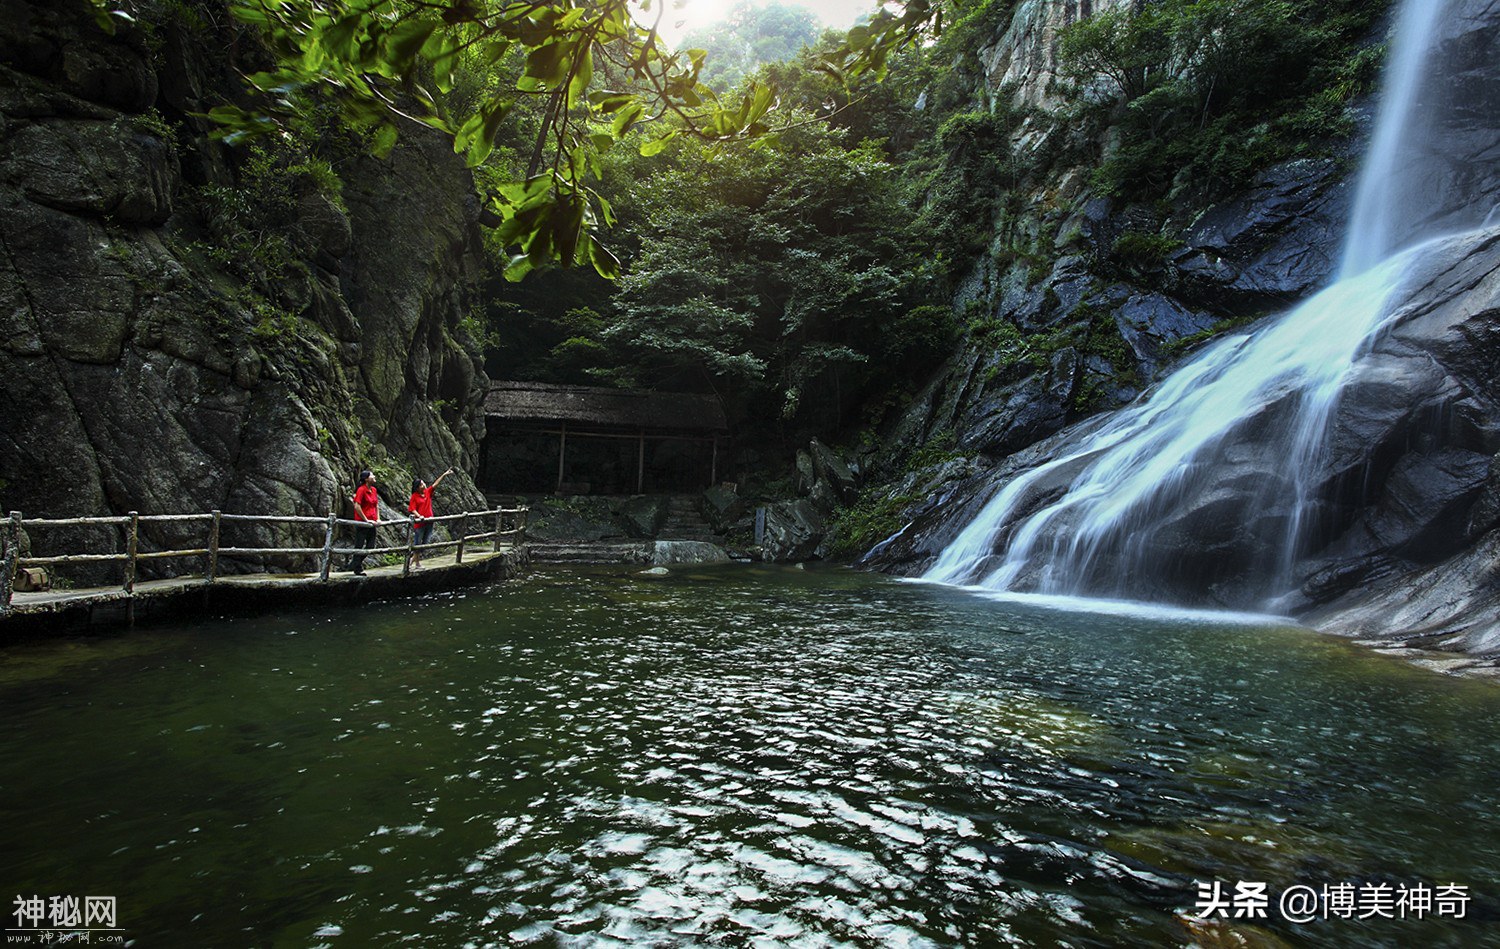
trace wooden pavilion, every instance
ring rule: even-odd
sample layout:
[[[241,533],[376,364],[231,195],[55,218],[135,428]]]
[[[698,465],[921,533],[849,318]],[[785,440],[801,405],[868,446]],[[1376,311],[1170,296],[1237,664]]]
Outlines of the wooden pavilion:
[[[486,400],[486,431],[481,469],[482,487],[492,493],[551,491],[560,494],[618,494],[697,491],[717,482],[728,429],[722,404],[717,396],[510,381],[493,382]]]

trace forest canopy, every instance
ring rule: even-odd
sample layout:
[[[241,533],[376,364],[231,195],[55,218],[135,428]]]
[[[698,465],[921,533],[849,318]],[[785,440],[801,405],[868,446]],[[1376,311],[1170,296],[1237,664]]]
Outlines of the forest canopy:
[[[619,274],[619,259],[599,240],[599,230],[614,221],[613,208],[597,187],[606,153],[627,140],[644,155],[658,154],[678,137],[715,145],[773,137],[780,127],[770,116],[778,101],[776,87],[753,79],[724,95],[701,82],[705,50],[669,48],[658,31],[665,0],[645,0],[638,9],[653,20],[642,26],[627,0],[233,0],[233,15],[259,30],[273,60],[246,79],[261,96],[250,104],[224,104],[210,111],[225,138],[236,141],[306,121],[326,102],[337,106],[348,126],[366,133],[377,154],[390,150],[405,125],[425,125],[446,132],[474,167],[484,163],[513,112],[530,133],[531,147],[509,180],[492,180],[485,197],[509,257],[505,275],[514,280],[552,261],[566,267],[586,262],[607,278]],[[849,33],[821,66],[844,81],[884,72],[890,56],[917,41],[939,18],[930,0],[912,0],[897,12],[881,9]],[[109,23],[110,0],[93,0]]]

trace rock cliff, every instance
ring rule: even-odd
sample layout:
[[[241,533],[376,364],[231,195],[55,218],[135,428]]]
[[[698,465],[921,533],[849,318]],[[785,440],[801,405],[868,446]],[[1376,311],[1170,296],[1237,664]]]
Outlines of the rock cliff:
[[[0,8],[0,505],[35,517],[204,511],[323,515],[343,504],[361,467],[377,470],[385,499],[404,510],[408,475],[473,467],[482,433],[483,372],[461,327],[477,265],[478,211],[467,169],[439,137],[408,131],[386,161],[334,128],[323,142],[232,147],[210,140],[201,112],[242,94],[237,71],[254,65],[256,46],[215,4],[154,4],[112,38],[96,28],[84,3],[2,0]],[[450,511],[483,499],[462,474],[442,487]],[[269,530],[238,539],[251,545],[289,539]],[[147,532],[146,546],[190,539]]]
[[[865,563],[898,572],[919,573],[1009,479],[1075,446],[1102,422],[1098,412],[1125,404],[1158,380],[1206,335],[1283,310],[1326,283],[1334,272],[1350,199],[1358,139],[1342,155],[1291,161],[1262,171],[1247,190],[1208,203],[1128,204],[1092,196],[1080,169],[1053,168],[1025,216],[1000,216],[994,253],[978,263],[959,300],[971,319],[965,345],[888,434],[897,446],[945,444],[950,450],[915,470],[885,469],[904,529],[870,553]],[[1339,410],[1329,455],[1318,471],[1302,473],[1320,487],[1320,534],[1294,566],[1295,591],[1274,605],[1329,629],[1389,641],[1412,642],[1479,654],[1500,653],[1500,588],[1495,572],[1500,396],[1492,368],[1498,365],[1500,235],[1493,230],[1451,242],[1428,257],[1401,292],[1401,318],[1368,352]],[[1500,5],[1491,0],[1456,0],[1438,41],[1462,83],[1431,86],[1423,135],[1429,153],[1453,156],[1419,183],[1427,227],[1440,231],[1479,224],[1500,167],[1493,154],[1500,55]],[[1224,513],[1285,476],[1284,461],[1257,446],[1254,429],[1275,429],[1279,407],[1273,404],[1224,454],[1240,459],[1239,476],[1183,503],[1165,557],[1176,566],[1139,579],[1142,597],[1240,607],[1264,602],[1264,578],[1251,575],[1266,542],[1253,526],[1226,533]],[[1005,35],[986,52],[991,95],[1010,94],[1023,104],[1042,104],[1057,66],[1046,51],[1058,25],[1088,12],[1058,0],[1020,3]],[[1071,472],[1062,469],[1036,490],[1035,505],[1066,490]],[[1284,524],[1287,512],[1267,508],[1261,520]],[[1138,238],[1173,233],[1171,243]],[[1442,108],[1460,94],[1468,106]],[[1359,110],[1367,130],[1369,104]]]

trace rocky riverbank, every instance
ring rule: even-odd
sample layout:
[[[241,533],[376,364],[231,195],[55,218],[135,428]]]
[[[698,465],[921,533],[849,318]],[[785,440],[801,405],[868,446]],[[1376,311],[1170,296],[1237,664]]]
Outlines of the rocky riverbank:
[[[0,372],[7,409],[0,413],[0,508],[45,517],[198,510],[321,516],[344,505],[360,468],[375,468],[395,510],[404,509],[407,476],[474,466],[484,429],[480,406],[486,380],[465,326],[480,244],[479,213],[469,172],[440,135],[406,134],[387,159],[376,159],[350,134],[332,128],[320,142],[273,138],[236,148],[212,139],[204,111],[243,96],[242,78],[261,58],[255,39],[211,2],[153,6],[109,37],[94,24],[87,4],[5,0],[0,5]],[[482,495],[461,471],[442,486],[453,508],[478,507]],[[171,546],[186,538],[147,533],[143,549]],[[268,527],[250,546],[280,546],[286,539]],[[81,549],[104,538],[72,538]]]

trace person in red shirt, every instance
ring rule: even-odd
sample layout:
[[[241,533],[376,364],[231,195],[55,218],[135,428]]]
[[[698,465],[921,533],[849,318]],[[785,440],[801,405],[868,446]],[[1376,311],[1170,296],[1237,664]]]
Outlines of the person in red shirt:
[[[423,545],[429,543],[435,525],[430,520],[433,516],[432,493],[444,478],[453,473],[453,469],[449,468],[437,477],[430,485],[420,477],[413,481],[408,510],[413,519],[414,545],[419,548]],[[415,567],[421,567],[421,550],[417,548],[414,552],[413,562]]]
[[[353,497],[354,519],[358,521],[369,522],[355,527],[355,547],[363,549],[376,547],[376,524],[379,520],[378,513],[379,500],[375,476],[370,470],[361,471],[360,484]],[[355,576],[365,576],[363,567],[367,554],[361,552],[351,558],[349,568]]]

